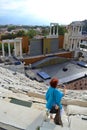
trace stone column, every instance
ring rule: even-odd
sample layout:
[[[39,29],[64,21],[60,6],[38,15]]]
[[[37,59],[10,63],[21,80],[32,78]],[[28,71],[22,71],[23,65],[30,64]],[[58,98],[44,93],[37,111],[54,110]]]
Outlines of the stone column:
[[[72,33],[74,34],[75,32],[74,31],[74,27],[73,25],[73,29]]]
[[[57,30],[56,34],[58,37],[58,24],[57,26]]]
[[[77,48],[77,41],[78,40],[74,39],[74,50],[78,49]]]
[[[73,43],[74,45],[73,40],[74,39],[71,39],[71,43],[70,50],[72,51],[73,50],[72,46],[74,46]]]
[[[17,56],[16,51],[16,41],[14,41],[14,55]]]
[[[50,36],[51,34],[51,23],[50,25]]]
[[[10,57],[11,55],[10,43],[8,43],[8,47],[9,55]]]
[[[53,26],[53,35],[55,35],[55,26]]]
[[[80,25],[78,28],[78,34],[80,31]]]
[[[82,33],[82,25],[81,27],[81,35]]]
[[[4,47],[4,43],[2,41],[2,52],[4,58],[5,56],[5,52]]]
[[[22,59],[22,43],[20,39],[20,56]]]

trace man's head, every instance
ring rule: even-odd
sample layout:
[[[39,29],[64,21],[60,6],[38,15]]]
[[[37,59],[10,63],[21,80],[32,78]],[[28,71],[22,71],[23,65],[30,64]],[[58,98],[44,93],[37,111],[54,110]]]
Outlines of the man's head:
[[[58,79],[56,78],[52,78],[50,82],[51,87],[56,88],[58,83]]]

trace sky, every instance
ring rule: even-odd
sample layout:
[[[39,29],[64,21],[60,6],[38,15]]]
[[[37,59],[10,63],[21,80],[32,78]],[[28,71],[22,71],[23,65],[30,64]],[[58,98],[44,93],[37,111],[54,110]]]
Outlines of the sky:
[[[87,19],[87,0],[0,0],[0,24],[5,25],[5,24],[26,25],[50,25],[50,23],[58,23],[60,25],[67,25],[74,21],[81,21]]]

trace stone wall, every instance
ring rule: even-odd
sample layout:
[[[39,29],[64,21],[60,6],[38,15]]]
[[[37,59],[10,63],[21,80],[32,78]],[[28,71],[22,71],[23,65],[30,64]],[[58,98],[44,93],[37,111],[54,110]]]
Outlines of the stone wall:
[[[36,56],[24,58],[23,60],[25,63],[25,65],[28,65],[36,62],[42,60],[47,57],[49,56],[47,55],[39,55],[41,56]],[[56,56],[68,58],[72,58],[73,56],[72,52],[59,52],[61,53],[57,53],[53,55]]]
[[[83,77],[85,78],[79,79],[70,83],[66,84],[67,89],[76,90],[87,90],[87,77]]]

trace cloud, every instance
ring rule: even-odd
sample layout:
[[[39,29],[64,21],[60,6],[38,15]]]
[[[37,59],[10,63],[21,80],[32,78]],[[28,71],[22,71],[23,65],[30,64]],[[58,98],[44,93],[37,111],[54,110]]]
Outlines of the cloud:
[[[60,0],[62,1],[58,0],[0,0],[0,21],[2,17],[6,20],[6,17],[13,18],[15,21],[17,17],[18,18],[23,21],[22,18],[28,19],[32,17],[32,19],[49,23],[50,22],[67,23],[71,22],[75,20],[79,20],[86,19],[86,11],[87,11],[86,7],[87,3],[86,0]]]

